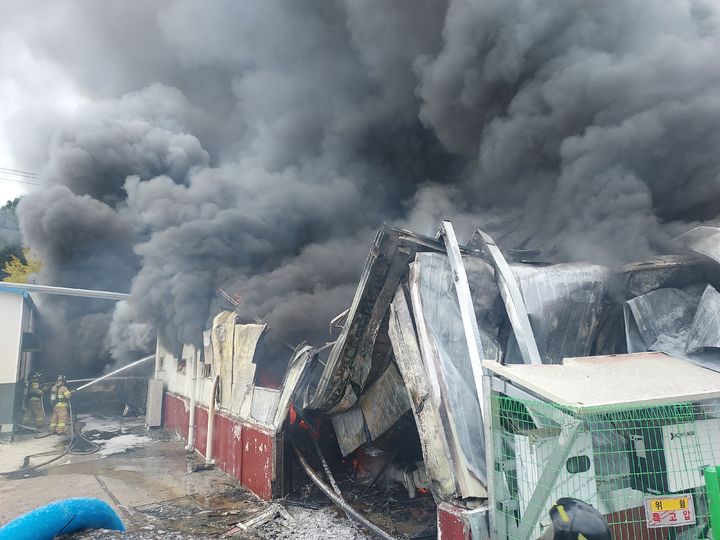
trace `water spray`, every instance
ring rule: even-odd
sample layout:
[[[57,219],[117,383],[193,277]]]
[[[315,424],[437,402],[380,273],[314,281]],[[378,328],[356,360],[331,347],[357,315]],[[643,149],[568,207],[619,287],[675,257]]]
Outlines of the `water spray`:
[[[77,388],[72,392],[77,392],[86,388],[98,382],[108,378],[118,373],[133,367],[149,360],[155,358],[155,354],[153,354],[126,365],[107,374],[97,378]]]

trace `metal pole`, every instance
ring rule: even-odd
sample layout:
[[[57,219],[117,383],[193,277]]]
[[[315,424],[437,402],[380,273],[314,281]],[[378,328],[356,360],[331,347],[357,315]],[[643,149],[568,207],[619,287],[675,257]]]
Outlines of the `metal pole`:
[[[498,513],[498,509],[497,505],[498,495],[497,491],[500,484],[496,479],[497,474],[505,474],[501,471],[496,471],[495,466],[495,461],[497,457],[496,445],[501,447],[502,442],[497,440],[498,439],[493,432],[492,427],[501,425],[497,421],[497,412],[493,412],[492,399],[492,387],[491,380],[492,374],[486,370],[483,370],[483,391],[482,398],[484,401],[484,417],[483,428],[485,436],[486,462],[487,477],[489,532],[491,540],[506,540],[507,536],[503,527],[502,534],[499,534]]]
[[[155,333],[157,334],[156,341],[155,363],[154,374],[154,378],[159,380],[160,376],[161,367],[160,344],[160,333],[159,331]]]
[[[458,242],[451,222],[443,220],[437,235],[442,238],[446,249],[449,263],[453,272],[453,279],[464,331],[464,335],[469,356],[477,397],[481,412],[484,416],[484,409],[485,405],[483,397],[481,358],[484,352],[467,276]]]
[[[0,282],[0,291],[4,289],[17,290],[22,290],[30,292],[71,296],[112,300],[123,300],[129,297],[129,294],[116,292],[72,288],[22,283]]]
[[[713,466],[709,466],[704,469],[704,473],[710,518],[711,536],[712,540],[716,540],[720,539],[720,488],[717,467]]]
[[[115,374],[128,369],[146,361],[153,359],[156,355],[150,355],[120,368],[112,372],[95,379],[91,381],[86,384],[81,386],[74,391],[77,392],[94,384],[100,381],[108,378]]]
[[[496,271],[496,278],[518,346],[525,364],[541,365],[542,361],[528,316],[521,290],[510,267],[492,238],[482,230],[477,229],[473,237],[478,238],[486,252],[491,259]]]
[[[326,475],[335,493],[340,497],[342,497],[342,494],[336,482],[327,462],[315,437],[313,435],[312,439],[316,452],[321,461]]]
[[[290,440],[300,464],[313,482],[332,502],[345,512],[348,517],[355,520],[368,529],[376,536],[385,540],[396,540],[395,538],[370,521],[354,508],[347,503],[343,498],[335,493],[330,487],[326,485],[308,463],[297,447],[294,441]]]
[[[195,349],[195,347],[192,347],[192,357],[190,361],[189,371],[191,376],[190,401],[190,406],[188,426],[188,435],[187,444],[184,448],[188,451],[194,450],[195,446],[195,419],[197,375],[198,353]]]
[[[215,377],[211,391],[210,401],[208,413],[207,427],[205,461],[206,465],[215,465],[212,457],[213,449],[214,421],[216,406],[216,395],[220,381],[220,377],[218,373]]]

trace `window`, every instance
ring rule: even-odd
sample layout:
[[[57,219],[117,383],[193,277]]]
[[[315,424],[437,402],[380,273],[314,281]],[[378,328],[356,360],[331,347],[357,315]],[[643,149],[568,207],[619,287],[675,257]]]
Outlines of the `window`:
[[[177,358],[177,372],[180,373],[185,374],[187,369],[187,363],[185,358],[183,357],[182,352],[182,348],[180,348],[180,350],[175,354],[175,358]]]
[[[569,458],[566,463],[566,467],[567,471],[571,474],[576,474],[586,472],[590,469],[591,464],[589,456],[584,455],[580,455]]]
[[[211,376],[211,364],[205,362],[205,355],[204,348],[199,351],[199,363],[200,361],[198,372],[198,376],[202,378],[207,378]]]
[[[24,352],[36,352],[41,351],[40,341],[36,334],[29,332],[22,332],[22,342],[21,350]]]

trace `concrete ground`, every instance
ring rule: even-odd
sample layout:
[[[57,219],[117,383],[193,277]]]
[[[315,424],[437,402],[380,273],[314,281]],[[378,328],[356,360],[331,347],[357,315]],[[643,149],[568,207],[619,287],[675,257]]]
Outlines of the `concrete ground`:
[[[84,425],[82,432],[94,445],[82,444],[86,455],[62,454],[67,442],[56,435],[38,440],[31,435],[18,436],[14,443],[0,445],[0,515],[0,525],[42,505],[68,497],[94,497],[104,500],[113,507],[126,525],[128,532],[123,534],[101,531],[89,532],[71,537],[88,539],[189,538],[231,537],[236,538],[310,539],[331,538],[363,539],[369,538],[333,508],[309,509],[287,504],[271,506],[240,487],[235,479],[218,470],[191,472],[198,460],[196,455],[186,453],[182,442],[161,431],[145,431],[142,419],[80,417]],[[237,522],[245,522],[263,513],[269,516],[267,520],[248,530],[237,526]],[[49,465],[32,470],[19,470],[23,465],[36,466],[61,455]]]

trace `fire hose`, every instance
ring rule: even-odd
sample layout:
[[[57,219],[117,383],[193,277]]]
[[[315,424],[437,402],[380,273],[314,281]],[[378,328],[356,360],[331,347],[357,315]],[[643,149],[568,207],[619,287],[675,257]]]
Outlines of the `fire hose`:
[[[320,478],[320,477],[311,467],[298,448],[294,440],[291,439],[291,443],[298,459],[301,465],[312,481],[324,494],[350,518],[356,521],[369,530],[376,536],[385,540],[396,540],[396,538],[390,535],[382,529],[370,521],[357,510],[348,503]]]
[[[78,455],[85,455],[97,452],[100,448],[100,446],[84,437],[76,427],[71,403],[68,401],[71,439],[62,453],[45,462],[29,467],[24,467],[21,471],[32,471],[48,465],[56,461],[69,454]],[[74,392],[80,391],[100,381],[108,378],[115,374],[128,369],[153,358],[156,355],[150,355],[129,364],[102,376],[92,380],[76,389]],[[86,451],[81,450],[74,448],[80,440],[91,446],[92,450]],[[29,458],[43,454],[25,455],[24,465],[29,464]],[[12,471],[14,472],[0,473],[0,476],[10,476],[20,471]]]
[[[45,455],[44,453],[25,456],[24,460],[23,467],[20,471],[16,471],[0,473],[3,476],[11,476],[19,473],[32,471],[48,465],[56,461],[69,454],[74,455],[87,455],[95,453],[100,449],[99,445],[83,436],[73,419],[72,406],[68,402],[71,438],[69,442],[62,453],[45,462],[28,467],[30,458],[38,456]],[[82,440],[93,448],[89,451],[80,450],[75,448],[79,441]]]
[[[105,502],[99,499],[89,498],[70,498],[51,503],[31,511],[0,527],[0,540],[48,540],[76,532],[91,529],[107,529],[124,531],[125,527],[115,511]]]

